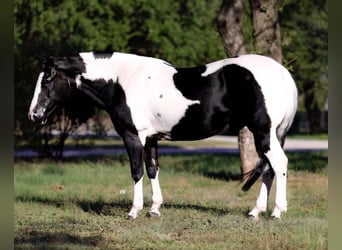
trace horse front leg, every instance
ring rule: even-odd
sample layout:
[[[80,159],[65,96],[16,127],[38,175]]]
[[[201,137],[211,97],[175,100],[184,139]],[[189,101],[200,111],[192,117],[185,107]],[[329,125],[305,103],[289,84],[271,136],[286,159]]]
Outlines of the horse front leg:
[[[144,150],[138,135],[131,133],[126,133],[123,137],[124,143],[129,157],[131,170],[131,174],[133,181],[133,200],[132,207],[129,213],[128,212],[128,217],[132,219],[136,219],[139,211],[143,209],[143,177],[144,173],[143,168],[143,160]]]
[[[158,159],[157,144],[157,140],[148,138],[146,141],[145,148],[144,146],[145,152],[145,161],[147,173],[149,178],[151,182],[152,190],[152,205],[147,215],[150,217],[159,217],[161,214],[159,210],[160,207],[163,202],[163,199],[161,190],[159,182],[159,166]]]

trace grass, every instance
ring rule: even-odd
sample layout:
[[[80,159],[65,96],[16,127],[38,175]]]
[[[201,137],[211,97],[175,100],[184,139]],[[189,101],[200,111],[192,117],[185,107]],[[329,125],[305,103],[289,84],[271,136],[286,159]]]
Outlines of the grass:
[[[237,147],[237,139],[236,142],[226,141],[199,140],[197,141],[160,141],[158,142],[159,146],[164,147],[162,146],[174,147],[189,148],[212,147]],[[90,139],[86,139],[76,140],[72,138],[68,138],[66,141],[66,146],[73,146],[77,145],[79,147],[87,147],[96,145],[97,146],[123,146],[123,142],[122,139],[118,138],[104,138]]]
[[[282,221],[269,220],[269,215],[274,205],[274,188],[271,193],[270,208],[256,223],[245,217],[254,204],[260,185],[259,181],[249,192],[241,192],[241,184],[237,179],[239,172],[239,156],[222,155],[160,156],[162,168],[159,178],[164,196],[164,204],[161,209],[162,217],[149,219],[145,216],[151,203],[150,188],[147,177],[144,182],[145,207],[136,221],[127,220],[126,216],[131,204],[132,188],[127,157],[118,156],[80,161],[53,162],[49,161],[19,161],[14,164],[15,177],[14,232],[15,249],[203,249],[327,249],[327,234],[328,230],[327,213],[327,153],[289,153],[290,168],[288,182],[288,196],[289,208]]]
[[[319,133],[317,134],[300,134],[288,135],[287,138],[294,139],[298,139],[315,140],[328,140],[328,133]]]

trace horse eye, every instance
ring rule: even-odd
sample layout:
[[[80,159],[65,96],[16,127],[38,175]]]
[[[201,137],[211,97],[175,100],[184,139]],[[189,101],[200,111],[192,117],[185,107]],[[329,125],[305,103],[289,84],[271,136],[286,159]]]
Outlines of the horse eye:
[[[47,78],[46,79],[47,81],[51,81],[52,79],[56,74],[56,70],[54,69],[50,69],[52,70],[48,73],[47,74]]]

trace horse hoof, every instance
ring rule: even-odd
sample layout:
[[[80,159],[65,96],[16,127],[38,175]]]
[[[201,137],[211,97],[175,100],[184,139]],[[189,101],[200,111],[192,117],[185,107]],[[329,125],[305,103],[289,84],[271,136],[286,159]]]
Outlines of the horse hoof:
[[[160,212],[150,211],[145,215],[150,218],[155,217],[160,217],[161,216]]]
[[[128,215],[127,218],[129,220],[134,220],[138,217],[131,216],[133,215]]]
[[[271,220],[276,221],[281,221],[281,217],[276,217],[278,216],[271,215],[270,218]]]
[[[247,217],[249,220],[256,222],[260,219],[259,218],[258,216],[251,215],[253,214],[248,214]]]
[[[138,216],[138,214],[133,212],[131,212],[127,215],[127,219],[131,220],[135,220]]]

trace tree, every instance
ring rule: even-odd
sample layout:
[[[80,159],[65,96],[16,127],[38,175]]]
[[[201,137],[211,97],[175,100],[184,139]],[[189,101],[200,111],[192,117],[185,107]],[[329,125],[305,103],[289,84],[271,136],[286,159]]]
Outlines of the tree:
[[[282,52],[281,41],[280,28],[278,16],[278,0],[250,0],[250,3],[252,15],[253,29],[253,33],[255,48],[256,52],[260,54],[266,55],[271,57],[280,63],[282,63]]]
[[[290,69],[296,81],[299,91],[300,96],[299,101],[299,111],[306,111],[308,115],[311,133],[321,132],[321,119],[327,99],[328,87],[327,88],[328,77],[327,72],[328,66],[328,2],[325,0],[303,0],[299,2],[292,0],[280,0],[279,18],[282,29],[282,43],[284,54],[283,62]]]
[[[196,1],[182,0],[177,1],[137,0],[114,1],[100,0],[85,1],[25,0],[14,0],[14,47],[15,99],[20,101],[15,101],[15,131],[16,143],[27,142],[36,129],[27,119],[27,111],[34,87],[40,64],[33,56],[69,55],[83,51],[92,51],[105,52],[120,51],[162,58],[177,66],[191,66],[201,64],[224,58],[226,56],[215,28],[216,12],[221,6],[228,6],[226,10],[231,10],[232,20],[223,20],[227,16],[223,10],[221,26],[224,37],[235,37],[227,33],[234,32],[235,26],[240,30],[242,39],[238,44],[233,38],[232,43],[238,45],[234,52],[226,53],[230,56],[247,52],[258,52],[259,48],[255,40],[265,41],[253,25],[253,14],[248,0],[216,0],[210,1],[200,0]],[[282,30],[283,62],[292,72],[299,88],[300,98],[299,107],[301,111],[308,110],[311,125],[317,121],[327,99],[327,0],[279,0],[279,20]],[[263,6],[259,13],[268,13]],[[273,54],[265,50],[265,54]],[[312,131],[317,130],[314,125]],[[235,24],[234,15],[237,19]]]
[[[226,53],[231,57],[238,56],[238,55],[247,54],[247,50],[245,44],[245,40],[243,32],[243,0],[223,0],[220,10],[218,14],[216,23],[219,34],[220,33]]]
[[[253,27],[254,46],[257,53],[267,55],[281,62],[282,57],[281,48],[280,29],[278,21],[277,8],[277,0],[250,0],[250,10]],[[236,56],[247,53],[243,31],[243,22],[244,12],[243,10],[244,0],[223,0],[220,11],[218,15],[216,24],[223,41],[224,46],[228,56]],[[250,172],[256,165],[259,160],[254,143],[254,137],[246,126],[239,131],[238,140],[240,155],[241,169],[244,181],[249,176],[245,175]]]

